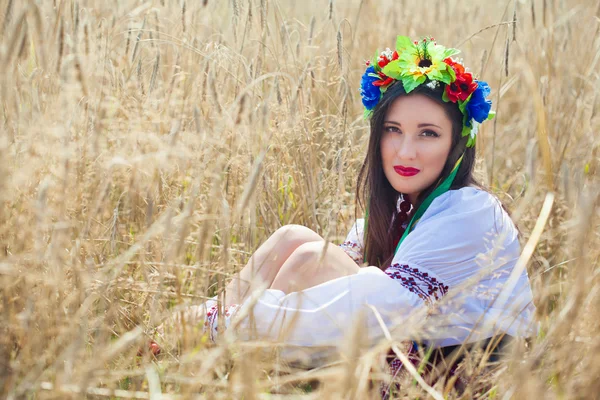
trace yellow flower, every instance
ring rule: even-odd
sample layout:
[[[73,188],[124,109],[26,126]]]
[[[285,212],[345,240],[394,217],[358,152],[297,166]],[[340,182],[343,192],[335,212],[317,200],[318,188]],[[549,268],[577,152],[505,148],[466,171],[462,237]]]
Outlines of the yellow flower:
[[[456,78],[453,69],[443,61],[447,58],[458,53],[458,50],[450,48],[448,49],[435,43],[432,38],[425,38],[420,41],[413,42],[407,37],[399,36],[397,40],[397,49],[399,56],[398,60],[391,62],[381,71],[388,76],[398,80],[402,80],[405,91],[408,93],[421,84],[425,82],[427,78],[443,82],[449,84]]]

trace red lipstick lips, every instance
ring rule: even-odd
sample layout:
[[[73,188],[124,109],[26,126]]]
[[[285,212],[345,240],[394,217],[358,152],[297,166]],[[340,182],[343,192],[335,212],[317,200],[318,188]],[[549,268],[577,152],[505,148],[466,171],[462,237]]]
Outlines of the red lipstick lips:
[[[419,173],[420,171],[421,170],[415,168],[402,166],[394,166],[394,169],[399,175],[407,177],[413,176]]]

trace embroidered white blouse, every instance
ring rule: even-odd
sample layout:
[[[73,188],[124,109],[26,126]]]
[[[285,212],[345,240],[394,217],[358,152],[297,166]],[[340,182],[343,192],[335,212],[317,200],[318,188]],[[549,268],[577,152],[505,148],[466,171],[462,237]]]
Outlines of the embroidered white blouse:
[[[280,342],[298,350],[297,346],[314,356],[324,349],[332,349],[342,345],[344,338],[360,320],[372,344],[383,338],[387,329],[395,339],[404,340],[420,339],[431,345],[446,346],[486,339],[502,331],[513,336],[530,337],[538,331],[529,280],[525,270],[520,274],[515,284],[506,285],[520,254],[520,247],[515,226],[496,198],[487,192],[472,186],[446,192],[436,198],[398,249],[389,268],[383,271],[374,266],[364,266],[357,274],[336,279],[302,291],[288,294],[274,288],[256,292],[242,304],[225,308],[225,328],[233,324],[240,339],[256,338]],[[362,265],[364,219],[358,219],[340,247],[356,262]],[[217,301],[213,299],[193,309],[202,317],[213,341],[217,338]],[[283,354],[293,358],[299,356],[296,351]]]

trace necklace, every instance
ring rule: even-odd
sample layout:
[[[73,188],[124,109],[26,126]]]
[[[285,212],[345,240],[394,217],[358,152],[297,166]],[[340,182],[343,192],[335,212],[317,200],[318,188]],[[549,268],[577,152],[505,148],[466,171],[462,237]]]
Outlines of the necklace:
[[[407,200],[403,200],[400,204],[399,208],[398,219],[399,223],[402,225],[408,221],[408,214],[412,207],[411,203]]]

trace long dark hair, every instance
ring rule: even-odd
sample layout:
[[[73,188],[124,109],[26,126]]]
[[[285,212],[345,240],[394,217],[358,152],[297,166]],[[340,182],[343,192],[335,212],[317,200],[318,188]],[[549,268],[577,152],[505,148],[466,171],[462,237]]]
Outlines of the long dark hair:
[[[391,226],[392,218],[397,212],[397,203],[401,194],[392,187],[384,173],[380,145],[385,117],[389,108],[394,101],[401,96],[410,96],[414,94],[421,94],[426,96],[441,105],[452,123],[452,141],[450,153],[438,180],[421,192],[413,205],[415,211],[426,197],[434,190],[438,183],[444,180],[450,173],[460,156],[464,154],[461,164],[450,190],[457,189],[467,186],[482,186],[473,178],[473,172],[475,161],[475,146],[466,148],[468,137],[461,137],[463,116],[456,103],[442,101],[444,85],[439,84],[433,89],[424,84],[420,85],[408,95],[400,82],[395,82],[386,91],[373,111],[370,121],[370,136],[367,153],[359,173],[356,191],[356,202],[355,217],[358,218],[359,207],[365,209],[365,205],[369,203],[369,211],[366,237],[364,243],[368,265],[377,266],[382,269],[386,269],[391,264],[401,227],[398,218],[394,218],[395,223]]]

